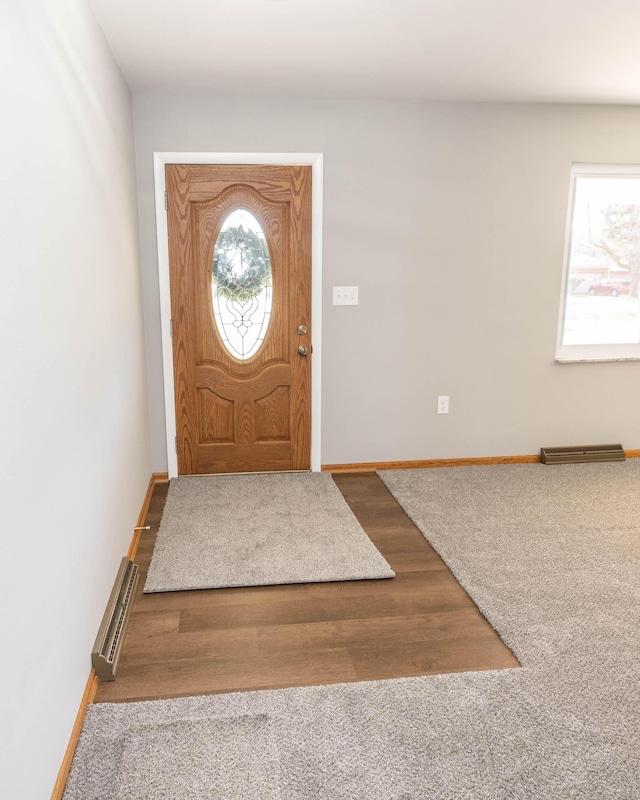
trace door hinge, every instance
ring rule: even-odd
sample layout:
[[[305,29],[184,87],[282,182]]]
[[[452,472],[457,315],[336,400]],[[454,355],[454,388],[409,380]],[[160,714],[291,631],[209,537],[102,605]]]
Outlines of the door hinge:
[[[165,190],[164,194],[165,206],[165,210],[168,210],[168,197],[167,190]]]
[[[170,337],[173,338],[173,323],[171,318],[170,321]]]
[[[176,435],[175,440],[175,449],[176,455],[178,452],[178,439]]]

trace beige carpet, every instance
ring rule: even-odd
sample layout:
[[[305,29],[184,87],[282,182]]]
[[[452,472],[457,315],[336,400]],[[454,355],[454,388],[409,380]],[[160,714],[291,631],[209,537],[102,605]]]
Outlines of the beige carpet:
[[[143,800],[148,797],[164,800],[187,800],[204,796],[209,800],[280,800],[280,770],[277,749],[269,717],[263,714],[245,716],[238,718],[194,720],[189,724],[186,738],[184,723],[180,722],[134,728],[125,736],[114,800]],[[232,786],[227,779],[229,773],[237,777]],[[153,752],[153,769],[149,769],[150,750]]]
[[[354,684],[220,695],[141,703],[90,705],[64,800],[121,800],[130,781],[136,789],[135,800],[173,800],[155,781],[155,773],[165,774],[166,785],[190,800],[253,795],[265,781],[265,797],[286,800],[638,800],[640,795],[640,458],[626,463],[548,467],[537,465],[385,472],[384,479],[520,659],[523,668]],[[213,769],[209,750],[211,737],[220,743]],[[223,726],[236,724],[227,749]],[[235,750],[252,754],[238,763]],[[261,752],[265,756],[258,766],[252,759]],[[170,726],[169,737],[155,729]],[[178,756],[164,756],[168,747]]]
[[[223,587],[391,578],[395,574],[360,526],[330,475],[326,473],[279,473],[258,475],[234,475],[178,478],[171,481],[168,495],[144,591],[154,592]]]

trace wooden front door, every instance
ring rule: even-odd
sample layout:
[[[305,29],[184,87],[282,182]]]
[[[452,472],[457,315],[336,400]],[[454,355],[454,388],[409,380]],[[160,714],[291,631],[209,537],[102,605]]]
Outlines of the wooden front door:
[[[198,165],[166,165],[178,474],[195,474],[310,469],[311,251],[311,166]]]

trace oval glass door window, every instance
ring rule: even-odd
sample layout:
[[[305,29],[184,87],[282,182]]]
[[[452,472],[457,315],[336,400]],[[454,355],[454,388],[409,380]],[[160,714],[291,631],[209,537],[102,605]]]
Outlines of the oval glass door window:
[[[240,360],[246,360],[256,354],[265,338],[270,321],[272,306],[272,272],[270,255],[263,229],[254,215],[246,209],[235,209],[224,221],[215,245],[212,272],[212,298],[215,323],[224,345],[230,354]]]

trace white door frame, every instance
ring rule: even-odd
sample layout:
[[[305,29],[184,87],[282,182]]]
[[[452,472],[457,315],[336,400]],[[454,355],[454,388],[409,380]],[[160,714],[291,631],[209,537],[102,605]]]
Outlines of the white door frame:
[[[174,374],[171,332],[171,306],[167,215],[165,207],[165,164],[231,164],[312,165],[312,343],[313,352],[311,377],[311,468],[315,473],[321,470],[321,394],[320,389],[321,373],[322,270],[323,157],[322,153],[198,153],[154,152],[154,173],[161,328],[168,472],[170,478],[178,476],[174,388]]]

